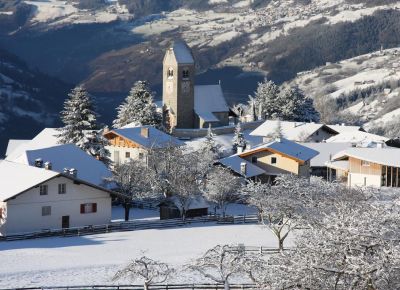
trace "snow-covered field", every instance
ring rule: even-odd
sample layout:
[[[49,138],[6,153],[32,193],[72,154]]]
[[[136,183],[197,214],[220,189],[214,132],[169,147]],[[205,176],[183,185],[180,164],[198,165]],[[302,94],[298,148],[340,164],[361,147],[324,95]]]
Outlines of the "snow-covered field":
[[[128,263],[130,259],[139,257],[143,255],[169,263],[179,268],[196,258],[208,249],[218,244],[236,244],[241,243],[251,246],[276,246],[276,240],[268,230],[256,225],[225,225],[205,224],[172,229],[148,230],[78,237],[62,238],[52,238],[0,243],[0,288],[8,288],[34,286],[77,285],[92,284],[113,284],[111,278],[116,271]],[[204,278],[188,273],[180,273],[179,277],[175,278],[170,282],[205,282]],[[291,242],[289,238],[285,246],[290,246]],[[129,281],[120,281],[120,283],[126,283]]]

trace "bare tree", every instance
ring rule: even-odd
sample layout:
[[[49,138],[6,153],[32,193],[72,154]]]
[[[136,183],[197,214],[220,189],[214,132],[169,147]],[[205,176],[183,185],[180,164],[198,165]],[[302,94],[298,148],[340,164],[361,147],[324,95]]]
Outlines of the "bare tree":
[[[243,265],[246,261],[247,257],[245,251],[239,251],[231,246],[229,245],[218,245],[213,248],[206,251],[206,252],[202,257],[197,259],[189,268],[200,273],[205,277],[210,279],[218,283],[224,284],[224,290],[230,290],[230,285],[229,281],[232,276],[239,275],[247,275]]]
[[[241,196],[240,191],[240,187],[243,181],[243,179],[232,174],[230,170],[221,166],[217,166],[210,171],[208,175],[206,180],[205,191],[204,191],[206,199],[214,203],[221,209],[223,217],[225,217],[227,205],[231,202],[238,201]]]
[[[106,179],[107,182],[116,187],[116,189],[122,196],[120,199],[124,206],[125,212],[125,221],[129,221],[129,216],[131,205],[133,200],[142,198],[147,197],[151,197],[155,195],[151,187],[151,180],[154,179],[150,170],[148,170],[147,166],[141,162],[131,160],[131,161],[115,166],[112,177]]]
[[[123,269],[118,271],[113,278],[113,280],[118,280],[122,278],[128,278],[132,280],[143,279],[144,289],[148,290],[150,285],[157,283],[162,283],[166,281],[174,271],[168,264],[153,260],[145,256],[134,260],[128,265]]]

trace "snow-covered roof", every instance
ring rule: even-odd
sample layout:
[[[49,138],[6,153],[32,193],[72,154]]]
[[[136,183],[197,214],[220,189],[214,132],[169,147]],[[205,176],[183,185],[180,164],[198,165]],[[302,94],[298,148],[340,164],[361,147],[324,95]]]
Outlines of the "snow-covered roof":
[[[216,112],[226,112],[230,110],[226,102],[221,86],[219,85],[198,85],[194,87],[194,106],[195,112],[205,120],[208,121],[218,121],[218,119],[211,113]]]
[[[44,148],[53,146],[58,145],[58,139],[56,136],[60,133],[54,128],[45,128],[36,136],[31,140],[27,142],[25,142],[21,144],[17,147],[8,155],[7,154],[6,160],[12,161],[18,159],[22,153],[23,154],[26,150],[31,150],[42,149]]]
[[[16,162],[34,166],[36,159],[40,159],[44,162],[51,162],[53,171],[62,173],[65,168],[71,169],[73,168],[77,170],[77,178],[84,181],[100,186],[104,186],[104,178],[112,176],[112,174],[108,168],[100,161],[94,158],[73,144],[66,144],[35,150],[28,150],[21,154],[19,158],[14,161]]]
[[[181,146],[185,144],[176,138],[157,129],[151,126],[140,126],[142,127],[137,127],[117,129],[109,131],[104,135],[106,136],[111,133],[115,133],[116,134],[132,141],[147,149],[154,148],[162,148],[167,147],[172,145],[175,146]],[[142,129],[148,129],[148,137],[142,136]]]
[[[333,156],[333,160],[342,160],[351,157],[362,160],[383,165],[396,167],[400,167],[400,149],[392,147],[386,147],[382,148],[353,148],[347,149],[338,153]]]
[[[360,126],[350,126],[342,124],[338,124],[334,125],[326,125],[330,128],[338,132],[339,133],[350,132],[359,131],[363,131],[363,128]]]
[[[275,133],[278,126],[280,122],[280,124],[283,137],[290,140],[299,141],[303,141],[317,131],[322,128],[333,133],[334,134],[338,134],[334,129],[330,128],[323,124],[313,123],[297,122],[285,121],[271,120],[267,120],[253,131],[249,135],[260,136],[270,136]]]
[[[4,201],[41,183],[60,175],[58,172],[51,171],[38,168],[8,161],[4,161],[0,163],[0,200]]]
[[[5,156],[7,156],[11,154],[14,150],[23,144],[24,144],[30,141],[31,140],[24,140],[10,139],[8,143]]]
[[[338,161],[327,161],[325,165],[330,168],[337,169],[345,171],[348,171],[349,166],[349,162],[346,160],[342,160]]]
[[[192,64],[194,63],[194,59],[191,51],[187,44],[182,41],[175,41],[172,47],[173,52],[178,63],[187,64]]]
[[[246,151],[238,155],[241,156],[247,156],[260,151],[269,150],[275,151],[287,156],[304,162],[309,160],[313,158],[319,154],[319,152],[315,150],[302,145],[284,138],[280,138],[268,143],[264,144]]]
[[[335,154],[348,148],[349,148],[353,147],[351,143],[299,143],[304,146],[312,149],[319,152],[319,154],[313,158],[311,159],[310,164],[311,167],[324,167],[326,166],[326,162],[330,161]]]
[[[259,167],[244,159],[237,155],[233,155],[219,160],[219,163],[228,168],[229,168],[238,174],[243,176],[242,172],[241,171],[241,165],[242,163],[246,163],[246,173],[244,177],[249,178],[256,176],[261,175],[265,173],[265,171]]]
[[[347,142],[353,143],[374,142],[385,142],[389,140],[389,138],[361,131],[352,131],[350,132],[344,132],[334,136],[333,136],[325,141],[328,143],[333,142],[342,142],[340,143]]]

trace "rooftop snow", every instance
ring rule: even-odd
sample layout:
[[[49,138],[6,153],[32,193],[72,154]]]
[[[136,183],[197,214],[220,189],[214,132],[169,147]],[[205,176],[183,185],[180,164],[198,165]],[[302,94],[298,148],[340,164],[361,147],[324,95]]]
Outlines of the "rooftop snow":
[[[338,132],[338,133],[351,132],[357,131],[361,131],[364,129],[360,126],[349,126],[341,124],[339,125],[326,125],[330,128]]]
[[[335,130],[328,127],[323,124],[312,123],[298,122],[283,121],[273,120],[267,120],[252,132],[249,134],[255,136],[271,136],[276,130],[280,121],[280,123],[282,134],[286,139],[297,141],[302,141],[312,135],[313,133],[322,128],[326,128],[328,130],[332,130],[336,132]]]
[[[332,157],[333,156],[337,153],[353,146],[352,145],[351,143],[301,143],[301,145],[312,149],[319,152],[319,154],[313,158],[311,159],[310,163],[311,167],[324,167],[326,166],[326,162],[330,161]]]
[[[385,142],[389,140],[388,138],[381,136],[361,131],[353,131],[349,132],[344,132],[330,138],[326,140],[327,143],[334,142],[341,142],[339,143],[348,142],[354,143],[373,142]]]
[[[194,108],[196,113],[200,116],[204,116],[204,117],[207,122],[209,118],[211,122],[214,117],[215,121],[219,120],[211,113],[218,112],[225,112],[229,111],[229,108],[224,97],[222,89],[220,85],[198,85],[194,87],[194,99],[195,103]]]
[[[313,158],[320,153],[317,151],[297,143],[283,138],[279,139],[281,140],[276,140],[269,143],[263,144],[259,146],[239,154],[240,156],[245,155],[249,155],[253,152],[258,151],[264,149],[269,150],[267,149],[272,149],[290,157],[303,161],[307,161]]]
[[[178,146],[184,145],[184,143],[174,137],[163,132],[151,126],[144,126],[140,127],[136,127],[117,129],[110,131],[109,134],[113,132],[140,145],[147,149],[154,148],[160,148],[167,147],[171,145]],[[144,137],[141,133],[141,128],[148,128],[149,132],[149,138]]]
[[[3,201],[29,189],[34,186],[53,178],[59,175],[59,173],[52,171],[38,168],[8,161],[2,161],[0,164],[0,200]]]
[[[10,139],[7,147],[5,156],[7,156],[11,154],[14,150],[23,144],[27,143],[28,142],[32,140],[24,140]]]
[[[52,162],[52,170],[63,174],[64,168],[72,169],[73,168],[77,170],[77,178],[79,179],[99,186],[104,185],[104,178],[112,176],[110,170],[100,161],[94,158],[73,144],[64,144],[42,149],[32,150],[28,150],[17,159],[14,161],[21,163],[28,164],[34,167],[36,159],[41,159],[45,162]]]
[[[194,59],[191,51],[187,44],[181,41],[178,41],[174,43],[172,47],[173,51],[174,51],[175,57],[178,63],[187,64],[192,64],[194,63]]]
[[[348,157],[352,157],[358,159],[387,166],[400,167],[400,149],[391,147],[387,147],[383,148],[352,148],[342,151],[338,153],[333,156],[333,160],[342,160]]]
[[[238,174],[243,175],[241,171],[241,163],[246,163],[246,173],[245,177],[248,178],[264,174],[265,172],[264,170],[237,155],[232,155],[232,156],[224,158],[219,160],[220,163],[226,167],[229,168]]]
[[[342,160],[338,161],[327,161],[325,165],[330,168],[337,169],[345,171],[347,171],[349,167],[349,162],[346,160]]]

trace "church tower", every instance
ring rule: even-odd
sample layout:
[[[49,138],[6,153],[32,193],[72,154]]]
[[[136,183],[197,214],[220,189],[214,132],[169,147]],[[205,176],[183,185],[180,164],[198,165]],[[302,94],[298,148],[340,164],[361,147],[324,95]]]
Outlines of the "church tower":
[[[166,52],[163,62],[163,112],[164,124],[168,129],[177,128],[194,128],[194,122],[195,118],[194,111],[194,88],[195,62],[191,51],[186,43],[180,41],[174,43]]]

